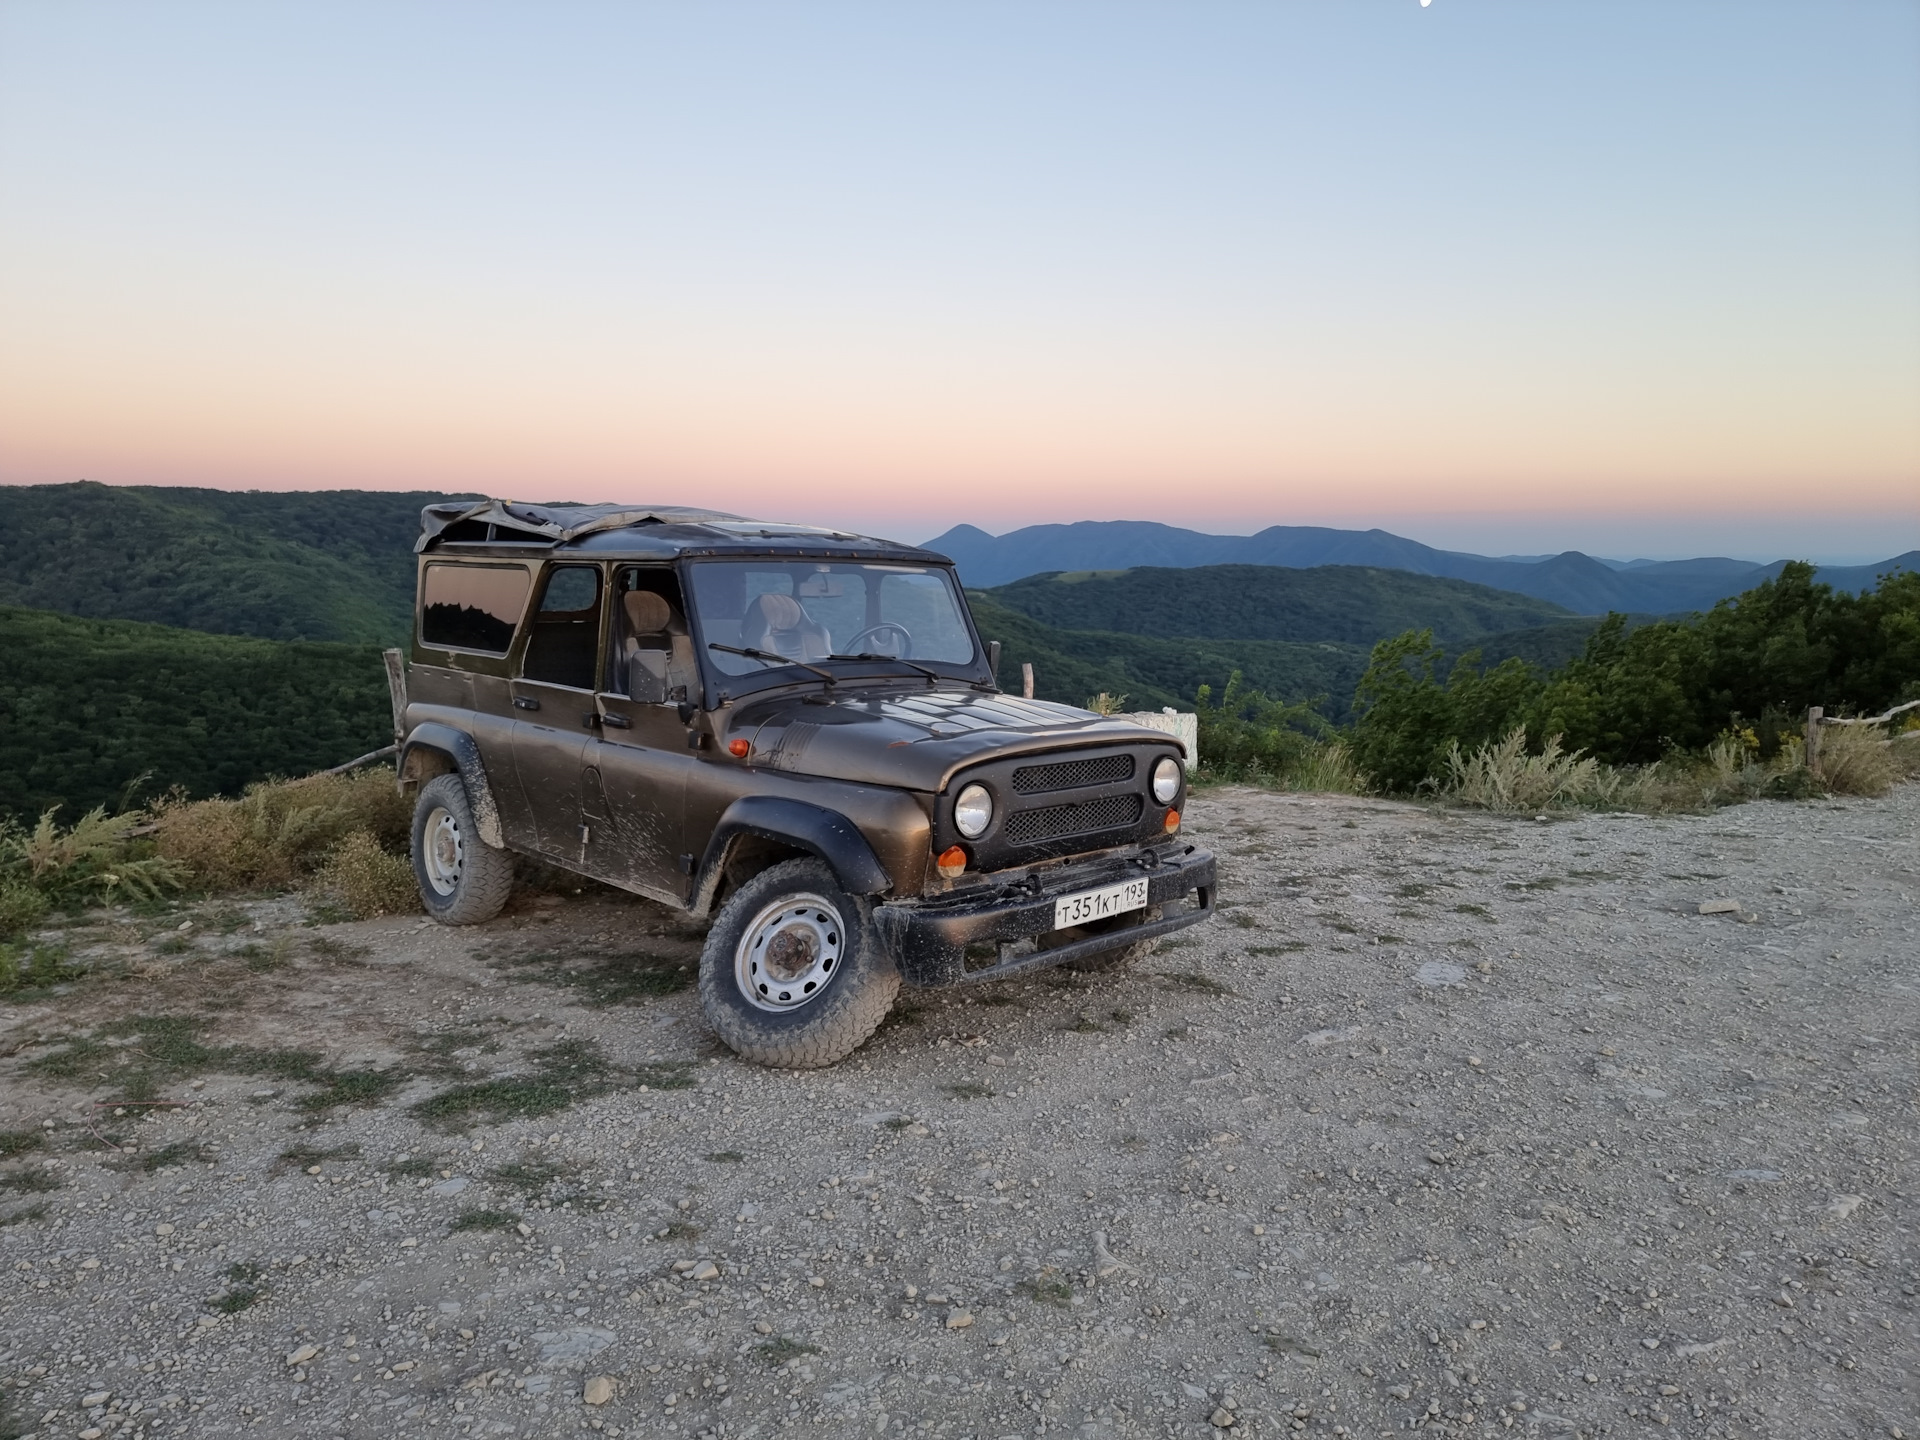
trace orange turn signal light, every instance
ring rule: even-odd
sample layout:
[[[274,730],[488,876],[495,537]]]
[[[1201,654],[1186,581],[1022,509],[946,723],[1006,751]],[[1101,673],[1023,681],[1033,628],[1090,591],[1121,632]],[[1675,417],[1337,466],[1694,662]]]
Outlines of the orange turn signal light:
[[[736,758],[745,759],[750,754],[751,748],[750,742],[744,738],[734,738],[728,742],[728,752]]]
[[[943,878],[956,878],[964,872],[969,858],[964,848],[958,845],[953,845],[936,857],[936,865]]]
[[[1164,827],[1165,833],[1172,834],[1177,832],[1181,823],[1181,816],[1178,810],[1169,810],[1165,818]]]

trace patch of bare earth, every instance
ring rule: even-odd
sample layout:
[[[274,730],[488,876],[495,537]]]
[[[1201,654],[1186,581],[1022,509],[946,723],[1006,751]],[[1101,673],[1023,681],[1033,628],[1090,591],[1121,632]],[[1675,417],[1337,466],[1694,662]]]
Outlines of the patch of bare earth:
[[[1672,1433],[1723,1436],[1919,1434],[1915,1149],[1920,788],[1875,802],[1751,805],[1700,818],[1505,820],[1362,800],[1215,790],[1194,804],[1194,835],[1222,855],[1224,913],[1122,975],[1047,974],[958,993],[909,993],[874,1042],[836,1070],[793,1075],[747,1067],[713,1046],[689,984],[701,936],[660,909],[594,892],[457,932],[409,918],[319,926],[290,898],[207,904],[160,919],[105,917],[67,937],[91,976],[0,1011],[0,1378],[13,1431],[51,1436],[797,1435],[1106,1436]]]

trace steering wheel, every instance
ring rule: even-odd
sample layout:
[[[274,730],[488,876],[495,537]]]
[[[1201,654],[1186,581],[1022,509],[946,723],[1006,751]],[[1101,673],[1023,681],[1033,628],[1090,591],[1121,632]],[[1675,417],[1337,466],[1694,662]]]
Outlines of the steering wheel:
[[[885,634],[897,635],[900,647],[894,658],[909,658],[913,652],[913,640],[909,631],[902,625],[896,622],[882,622],[860,631],[845,642],[845,653],[859,653],[866,647],[863,643]]]

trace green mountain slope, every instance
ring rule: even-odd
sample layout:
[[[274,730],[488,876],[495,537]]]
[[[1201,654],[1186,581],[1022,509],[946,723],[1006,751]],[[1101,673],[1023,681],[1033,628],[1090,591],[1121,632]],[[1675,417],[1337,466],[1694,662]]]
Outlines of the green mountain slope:
[[[410,622],[420,508],[444,497],[424,492],[240,492],[152,487],[115,487],[80,481],[69,485],[0,487],[0,602],[87,617],[137,619],[211,632],[283,639],[398,642]]]
[[[178,785],[194,796],[237,793],[254,779],[311,773],[386,744],[392,720],[378,647],[319,643],[280,643],[123,621],[89,620],[0,605],[0,812],[27,818],[56,803],[69,820],[96,804],[115,805],[138,776],[151,776],[138,792],[144,798]]]
[[[1003,688],[1018,692],[1023,661],[1034,665],[1037,697],[1078,705],[1100,692],[1126,696],[1131,709],[1157,709],[1168,704],[1190,709],[1199,684],[1211,684],[1218,694],[1233,671],[1241,671],[1249,685],[1288,702],[1326,697],[1322,709],[1331,719],[1345,720],[1356,682],[1367,666],[1367,648],[1327,643],[1303,644],[1264,640],[1175,640],[1120,633],[1056,629],[998,603],[989,592],[970,592],[969,597],[982,638],[1002,641],[1003,653],[998,678]]]
[[[1464,646],[1482,637],[1568,619],[1571,613],[1555,604],[1469,582],[1379,568],[1340,565],[1298,569],[1258,565],[1217,565],[1191,568],[1144,567],[1120,571],[1056,573],[1030,577],[983,592],[999,604],[1056,628],[1130,633],[1149,636],[1366,645],[1408,629],[1431,629],[1442,646]]]

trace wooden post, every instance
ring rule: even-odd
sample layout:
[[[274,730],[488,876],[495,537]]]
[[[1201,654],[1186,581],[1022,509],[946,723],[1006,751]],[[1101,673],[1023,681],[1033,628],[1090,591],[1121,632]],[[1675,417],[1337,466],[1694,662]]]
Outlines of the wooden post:
[[[402,653],[397,649],[385,649],[383,655],[390,693],[393,739],[396,746],[405,739],[405,731],[407,700],[406,681]]]
[[[1033,665],[1029,662],[1022,662],[1022,675],[1023,697],[1029,699],[1034,698],[1035,683]]]
[[[1804,759],[1807,770],[1816,777],[1820,777],[1820,734],[1824,707],[1814,706],[1808,708],[1806,720]]]

